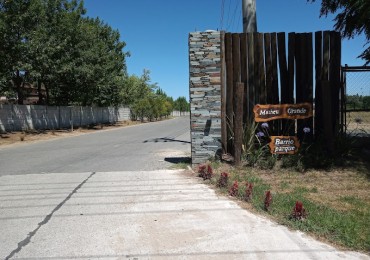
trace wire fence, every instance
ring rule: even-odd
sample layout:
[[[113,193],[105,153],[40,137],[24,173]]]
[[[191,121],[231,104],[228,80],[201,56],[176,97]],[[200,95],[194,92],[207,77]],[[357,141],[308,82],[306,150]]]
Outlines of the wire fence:
[[[354,67],[346,66],[342,68],[344,84],[345,88],[345,118],[346,132],[349,133],[370,136],[370,66]]]

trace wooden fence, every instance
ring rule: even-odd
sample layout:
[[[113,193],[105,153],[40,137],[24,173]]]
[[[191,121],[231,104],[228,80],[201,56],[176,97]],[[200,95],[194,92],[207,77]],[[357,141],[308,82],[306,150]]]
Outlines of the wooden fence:
[[[245,34],[233,33],[225,33],[223,37],[223,47],[222,52],[223,58],[222,79],[223,83],[222,100],[222,143],[224,153],[234,154],[235,158],[240,157],[243,128],[254,121],[253,108],[256,104],[290,104],[308,102],[313,104],[314,112],[314,117],[302,120],[278,120],[269,122],[271,134],[278,135],[283,134],[296,135],[302,139],[304,127],[309,127],[312,131],[308,134],[311,139],[323,136],[327,138],[329,147],[333,147],[334,137],[339,130],[339,126],[341,122],[340,109],[340,102],[341,82],[340,78],[341,58],[341,41],[339,33],[332,31],[321,31],[314,33],[289,33],[287,38],[286,33],[249,33]]]

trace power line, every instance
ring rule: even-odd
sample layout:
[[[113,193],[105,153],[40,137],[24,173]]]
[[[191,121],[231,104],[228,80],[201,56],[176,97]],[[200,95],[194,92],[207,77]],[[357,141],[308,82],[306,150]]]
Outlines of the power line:
[[[234,25],[237,12],[238,8],[239,10],[240,1],[237,1],[236,6],[234,10],[232,24],[231,29],[234,30]],[[240,17],[239,18],[240,20]]]
[[[236,12],[240,3],[240,2],[241,1],[237,0],[236,4],[231,20],[232,21],[228,23],[227,31],[228,30],[229,30],[230,27],[232,29],[234,27]],[[230,9],[231,5],[231,2],[229,6],[229,12],[231,8]],[[229,13],[230,15],[230,12]]]
[[[221,3],[221,11],[220,26],[220,32],[223,28],[224,14],[225,0],[222,0]]]
[[[226,29],[228,32],[228,30],[230,26],[230,17],[231,5],[231,1],[229,0],[228,3],[229,1],[228,14],[227,25]]]

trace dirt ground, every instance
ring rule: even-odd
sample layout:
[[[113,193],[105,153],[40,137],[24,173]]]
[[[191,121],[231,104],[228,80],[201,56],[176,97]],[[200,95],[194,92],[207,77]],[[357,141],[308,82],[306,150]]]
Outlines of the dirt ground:
[[[71,131],[71,129],[51,130],[34,130],[23,132],[16,132],[0,133],[0,147],[11,146],[24,143],[30,143],[39,141],[43,140],[47,140],[65,137],[71,136],[75,136],[83,134],[112,129],[134,125],[141,123],[137,121],[122,121],[114,124],[101,124],[89,127],[76,128]]]

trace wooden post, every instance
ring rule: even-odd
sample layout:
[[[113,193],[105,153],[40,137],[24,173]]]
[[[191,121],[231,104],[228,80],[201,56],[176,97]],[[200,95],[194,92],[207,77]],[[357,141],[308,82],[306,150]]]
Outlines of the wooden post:
[[[322,88],[322,96],[326,98],[322,100],[323,116],[323,121],[325,122],[323,126],[324,133],[327,147],[329,154],[333,153],[334,149],[334,134],[333,130],[332,105],[332,98],[330,86],[332,84],[328,81],[323,81],[321,82]]]
[[[236,87],[235,110],[234,134],[234,155],[235,161],[234,161],[236,166],[239,166],[241,162],[242,149],[243,141],[243,107],[244,87],[244,83],[238,82],[237,81],[236,86]]]
[[[241,65],[241,80],[244,84],[244,99],[243,120],[243,124],[248,124],[249,120],[248,111],[248,55],[247,34],[243,33],[240,37],[240,49],[241,61],[240,59]]]
[[[226,74],[226,116],[227,122],[230,128],[232,129],[233,125],[233,95],[234,97],[233,84],[234,80],[233,79],[233,68],[232,41],[232,34],[230,33],[226,33],[225,36],[225,46]],[[229,142],[226,148],[226,152],[231,152],[231,145]],[[230,131],[228,131],[228,136],[227,140],[230,140],[231,134],[230,136]]]
[[[285,33],[282,32],[277,34],[278,38],[278,53],[279,61],[280,75],[280,79],[281,85],[280,83],[281,91],[281,103],[283,104],[288,103],[289,94],[288,93],[288,86],[289,82],[288,75],[288,71],[286,53],[286,40]],[[288,120],[283,119],[281,120],[282,128],[282,134],[288,134],[290,125]]]
[[[271,56],[272,76],[272,103],[270,104],[279,104],[280,100],[279,89],[278,72],[278,68],[277,45],[277,34],[275,33],[271,33]],[[273,134],[276,135],[280,135],[281,121],[282,120],[274,120],[273,125]]]
[[[312,33],[307,33],[305,39],[306,37],[306,45],[307,49],[306,54],[307,59],[306,60],[306,82],[307,86],[306,91],[306,96],[307,100],[304,100],[312,104],[313,104],[313,52],[313,42]],[[304,120],[306,124],[305,127],[308,127],[312,130],[307,134],[305,134],[309,137],[309,141],[313,139],[313,119],[312,117]]]
[[[333,122],[333,127],[335,135],[339,133],[339,104],[340,82],[340,78],[341,56],[341,42],[340,33],[332,31],[330,34],[330,64],[329,79],[331,83],[332,103],[333,108],[332,111]]]
[[[323,61],[322,60],[322,51],[323,47],[322,40],[322,31],[319,31],[315,33],[315,81],[316,85],[315,90],[315,105],[314,109],[315,121],[315,128],[314,132],[315,138],[317,138],[323,133],[322,104],[322,90],[321,81],[322,75],[321,77]]]
[[[225,33],[221,31],[221,135],[222,151],[224,154],[227,153],[227,123],[226,104],[226,71],[225,50]]]
[[[253,116],[253,108],[256,103],[255,102],[255,86],[254,79],[255,71],[254,73],[255,68],[254,63],[254,37],[253,33],[249,33],[247,34],[248,54],[248,104],[248,116],[251,123]]]

